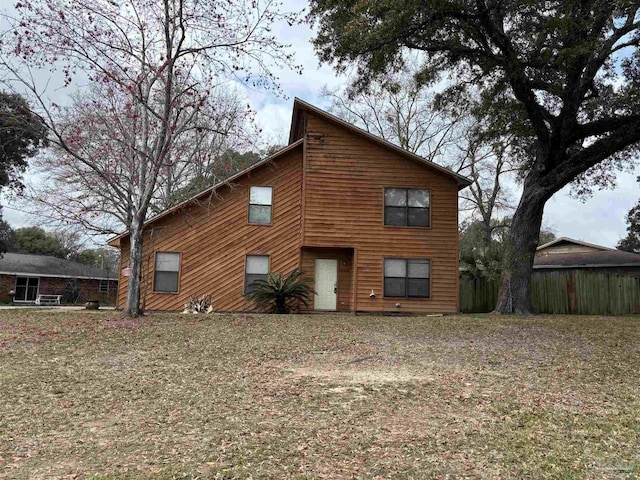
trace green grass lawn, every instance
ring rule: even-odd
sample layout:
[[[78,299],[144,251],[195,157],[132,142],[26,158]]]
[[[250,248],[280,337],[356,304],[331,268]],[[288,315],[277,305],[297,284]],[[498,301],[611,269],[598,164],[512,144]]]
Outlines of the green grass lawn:
[[[528,319],[486,316],[432,317],[211,315],[153,315],[139,321],[121,320],[115,312],[20,311],[0,311],[0,477],[21,479],[68,478],[114,479],[119,478],[532,478],[636,478],[640,473],[640,318],[544,316]]]

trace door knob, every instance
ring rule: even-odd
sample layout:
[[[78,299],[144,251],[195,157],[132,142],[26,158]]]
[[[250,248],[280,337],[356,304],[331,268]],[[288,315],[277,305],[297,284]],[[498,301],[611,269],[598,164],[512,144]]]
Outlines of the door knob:
[[[334,286],[334,294],[337,294],[337,286]]]

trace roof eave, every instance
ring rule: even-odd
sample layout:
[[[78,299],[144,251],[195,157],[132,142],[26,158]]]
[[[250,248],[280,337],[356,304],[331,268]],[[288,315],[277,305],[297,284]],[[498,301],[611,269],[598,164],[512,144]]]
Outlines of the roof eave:
[[[297,97],[294,99],[294,103],[292,113],[290,129],[289,140],[289,145],[302,138],[299,136],[297,134],[299,130],[299,123],[298,117],[300,114],[299,109],[300,101]],[[298,136],[298,138],[295,137]]]
[[[640,268],[640,263],[612,263],[610,264],[583,264],[561,265],[557,264],[533,265],[533,269],[562,269],[585,268],[596,268],[619,267],[636,267]]]
[[[120,246],[120,235],[113,237],[106,242],[107,244],[113,247],[119,248]]]
[[[572,243],[578,245],[590,247],[598,249],[605,251],[611,251],[615,250],[614,248],[606,247],[599,245],[593,244],[579,240],[577,240],[567,237],[561,237],[556,239],[537,247],[536,251],[542,250],[549,247],[557,244],[564,241],[565,242]]]
[[[335,116],[304,101],[296,97],[294,102],[289,140],[291,142],[295,140],[298,136],[301,111],[303,109],[311,112],[340,125],[355,133],[360,135],[417,162],[441,172],[455,179],[458,185],[458,190],[462,190],[472,184],[472,180],[420,156],[410,152],[390,142],[372,134]]]
[[[31,277],[50,278],[66,278],[72,279],[74,278],[84,280],[103,280],[118,281],[118,275],[114,271],[114,276],[103,276],[81,275],[60,274],[54,273],[39,273],[35,272],[13,271],[6,270],[8,271],[0,271],[0,275],[10,275]]]
[[[223,186],[228,185],[233,181],[254,170],[274,160],[284,154],[296,148],[302,144],[303,139],[294,142],[274,153],[265,159],[226,179],[204,190],[184,201],[158,214],[144,222],[143,227],[148,225],[186,206],[204,195],[214,192],[219,188]],[[128,230],[108,240],[107,243],[112,246],[119,246],[121,239],[129,235]]]

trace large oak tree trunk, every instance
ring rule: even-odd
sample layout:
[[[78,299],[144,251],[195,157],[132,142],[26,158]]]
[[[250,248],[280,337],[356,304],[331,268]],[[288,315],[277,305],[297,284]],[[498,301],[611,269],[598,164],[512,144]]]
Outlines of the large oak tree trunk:
[[[535,252],[538,244],[545,202],[549,199],[539,180],[528,178],[525,182],[523,193],[517,209],[513,217],[509,237],[509,246],[506,255],[498,301],[495,311],[501,313],[532,314],[533,312],[530,300],[530,282]]]
[[[137,317],[141,315],[140,305],[141,283],[142,253],[142,223],[138,218],[134,218],[130,230],[130,255],[129,260],[130,272],[125,315],[129,317]]]

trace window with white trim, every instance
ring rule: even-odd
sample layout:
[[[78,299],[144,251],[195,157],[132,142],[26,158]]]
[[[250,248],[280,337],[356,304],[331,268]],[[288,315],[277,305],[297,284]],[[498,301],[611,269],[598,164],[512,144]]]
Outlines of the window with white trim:
[[[409,259],[387,258],[384,261],[384,297],[391,297],[418,298],[426,298],[430,297],[430,261],[426,259]]]
[[[391,226],[430,227],[430,191],[426,189],[396,188],[385,188],[384,193],[384,224]]]
[[[174,293],[178,292],[178,285],[180,265],[180,253],[174,252],[156,252],[155,257],[155,265],[153,290],[156,292],[167,293]]]
[[[267,280],[269,269],[269,255],[247,255],[246,259],[245,278],[245,294],[248,295],[256,291],[258,287],[253,283],[257,280]]]
[[[249,223],[266,224],[271,224],[272,220],[272,187],[252,186],[250,187],[249,206]]]
[[[32,302],[36,300],[39,292],[39,277],[16,277],[16,282],[14,296],[14,301],[19,302]]]

